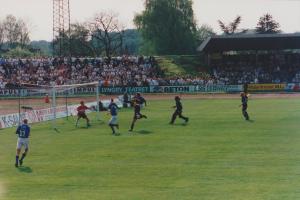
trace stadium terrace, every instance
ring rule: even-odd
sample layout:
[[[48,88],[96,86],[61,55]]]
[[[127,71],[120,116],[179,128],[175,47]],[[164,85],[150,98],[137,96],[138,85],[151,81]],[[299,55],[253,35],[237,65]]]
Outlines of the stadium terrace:
[[[206,41],[202,43],[198,50],[203,53],[215,79],[220,83],[226,84],[259,83],[277,83],[300,82],[300,56],[299,52],[300,48],[300,34],[233,34],[235,35],[217,36],[209,37]]]

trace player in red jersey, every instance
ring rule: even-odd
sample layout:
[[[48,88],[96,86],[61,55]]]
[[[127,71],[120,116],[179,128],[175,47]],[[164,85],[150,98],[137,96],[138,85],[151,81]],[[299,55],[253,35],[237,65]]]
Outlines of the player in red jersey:
[[[92,108],[87,107],[82,100],[80,103],[80,105],[81,106],[77,107],[77,113],[78,111],[77,115],[78,117],[76,123],[76,128],[78,125],[78,121],[79,123],[80,118],[86,119],[87,125],[88,128],[90,125],[89,121],[90,121],[85,112],[87,110]]]
[[[50,102],[50,100],[48,94],[46,94],[46,96],[44,98],[44,102],[47,104],[51,103]]]

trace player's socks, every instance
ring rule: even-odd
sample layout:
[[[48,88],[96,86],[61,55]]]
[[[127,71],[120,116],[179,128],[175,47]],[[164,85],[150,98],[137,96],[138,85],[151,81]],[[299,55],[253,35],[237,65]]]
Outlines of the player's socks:
[[[115,132],[114,125],[108,125],[111,127],[113,134],[115,134]]]
[[[16,156],[15,168],[16,167],[18,167],[19,157],[20,156]]]
[[[23,163],[23,161],[26,156],[25,152],[24,154],[23,152],[21,159],[19,161],[20,165],[24,164]]]
[[[249,116],[247,112],[245,112],[247,111],[243,112],[243,116],[245,117],[245,120],[249,120]]]
[[[114,126],[118,127],[116,128],[119,129],[119,125],[118,124]]]
[[[134,127],[134,123],[132,123],[131,126],[130,131],[133,131]]]
[[[174,124],[175,121],[177,117],[177,114],[175,112],[172,116],[170,124]]]

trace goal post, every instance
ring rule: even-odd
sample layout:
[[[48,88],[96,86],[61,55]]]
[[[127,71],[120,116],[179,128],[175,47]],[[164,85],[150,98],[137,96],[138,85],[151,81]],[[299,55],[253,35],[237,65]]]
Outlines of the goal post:
[[[19,89],[19,96],[17,104],[19,123],[25,118],[29,118],[29,122],[32,123],[46,121],[50,122],[51,126],[54,130],[58,130],[59,124],[57,119],[61,118],[65,118],[69,121],[75,124],[74,116],[77,115],[76,109],[79,105],[80,101],[84,101],[88,107],[92,107],[94,112],[96,112],[95,117],[98,122],[100,119],[100,112],[99,103],[100,99],[99,84],[98,82],[92,82],[90,83],[79,84],[65,85],[59,85],[49,86],[45,85],[41,86],[33,85],[22,85],[22,89]],[[61,123],[65,123],[66,122],[58,121]]]
[[[90,83],[79,84],[65,85],[60,85],[52,86],[52,90],[51,94],[52,98],[52,112],[53,114],[52,119],[52,123],[53,129],[57,129],[57,121],[56,123],[57,118],[62,118],[62,115],[68,119],[69,116],[74,116],[76,111],[76,107],[80,104],[80,101],[83,101],[96,112],[96,118],[98,122],[100,120],[100,116],[99,101],[100,101],[99,94],[99,82],[92,82]],[[64,113],[61,112],[64,107]]]
[[[47,117],[41,117],[41,113],[45,111],[45,110],[49,110],[51,109],[51,105],[45,103],[44,101],[44,97],[51,92],[49,87],[37,87],[36,85],[32,85],[26,84],[27,85],[22,85],[18,89],[19,93],[18,98],[18,118],[19,124],[21,124],[23,119],[27,118],[29,121],[29,123],[34,123],[42,121]]]

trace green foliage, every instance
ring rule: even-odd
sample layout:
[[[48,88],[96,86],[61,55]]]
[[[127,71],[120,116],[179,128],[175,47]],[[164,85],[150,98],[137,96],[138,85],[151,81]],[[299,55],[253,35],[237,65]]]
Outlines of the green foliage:
[[[135,55],[139,54],[140,49],[140,45],[142,45],[141,39],[142,40],[140,33],[135,29],[126,29],[128,30],[124,30],[123,39],[123,49],[124,53],[131,55]],[[152,53],[151,55],[153,55]]]
[[[30,44],[30,45],[32,48],[40,50],[42,54],[48,56],[52,56],[52,43],[44,40],[40,40],[42,41],[32,41]]]
[[[16,47],[18,48],[11,49],[7,52],[3,54],[3,57],[14,58],[27,58],[35,56],[36,54],[33,53],[27,49],[24,49],[20,47]]]
[[[96,54],[95,50],[91,44],[89,38],[89,30],[82,24],[77,23],[71,25],[70,38],[70,54],[73,56],[84,56],[82,57],[89,56],[96,56]]]
[[[147,56],[154,55],[156,54],[156,50],[153,43],[151,42],[152,41],[142,40],[142,44],[141,42],[139,49],[139,53],[143,55],[149,55]]]
[[[168,77],[176,76],[183,75],[181,76],[188,75],[197,76],[199,75],[204,76],[208,76],[207,72],[208,70],[206,66],[203,63],[200,56],[199,55],[183,56],[179,56],[176,55],[172,56],[162,56],[156,57],[156,59],[160,67],[164,72],[164,74]]]
[[[103,115],[104,122],[100,124],[92,115],[92,127],[88,129],[83,128],[85,122],[81,121],[82,128],[76,128],[72,120],[60,120],[59,133],[54,132],[51,128],[51,122],[32,125],[32,135],[30,143],[30,151],[24,162],[24,167],[15,170],[14,164],[16,140],[15,129],[0,130],[0,184],[5,193],[3,199],[8,200],[28,200],[49,199],[62,200],[68,199],[79,200],[85,199],[94,200],[151,200],[155,199],[164,200],[214,200],[263,200],[293,200],[300,199],[299,189],[300,185],[298,174],[300,158],[299,120],[300,110],[299,99],[286,99],[250,100],[249,112],[255,121],[253,123],[245,122],[238,107],[239,99],[221,100],[187,100],[183,98],[184,114],[190,117],[190,123],[184,127],[180,118],[173,127],[168,124],[173,110],[169,108],[174,104],[173,100],[167,101],[150,101],[148,106],[142,111],[150,118],[137,122],[136,131],[132,134],[127,133],[132,117],[132,110],[121,110],[119,115],[121,128],[119,137],[112,136],[110,128],[106,124],[110,116]]]
[[[157,55],[170,55],[187,54],[194,53],[196,48],[196,24],[192,7],[192,0],[147,0],[145,4],[145,10],[141,14],[137,15],[134,20],[135,24],[142,34],[143,39],[148,47],[142,47],[145,49],[154,49]]]
[[[96,56],[96,51],[90,41],[89,31],[85,26],[84,24],[76,23],[75,24],[71,24],[70,33],[66,32],[67,33],[61,33],[54,41],[54,51],[56,55],[60,55],[69,56],[69,55],[76,56],[83,56],[81,57],[90,56]]]
[[[67,33],[59,33],[59,34],[52,42],[53,52],[54,56],[69,56],[70,54],[70,38],[69,38]]]
[[[159,56],[161,57],[156,57],[157,62],[163,72],[164,72],[165,76],[170,77],[177,75],[177,76],[186,75],[186,73],[185,69],[175,63],[174,60],[163,56]]]
[[[70,51],[72,56],[92,56],[90,57],[99,56],[106,56],[103,44],[98,42],[95,38],[91,38],[89,31],[83,24],[71,24],[71,39],[69,42],[69,38],[66,34],[64,40],[62,40],[62,55],[68,55]],[[124,53],[131,55],[135,55],[139,54],[139,48],[141,41],[141,37],[136,29],[127,29],[123,31],[123,45],[122,49],[117,49],[114,55],[120,55]],[[54,40],[56,52],[58,53],[59,45],[59,39]],[[113,37],[114,32],[109,34]]]

